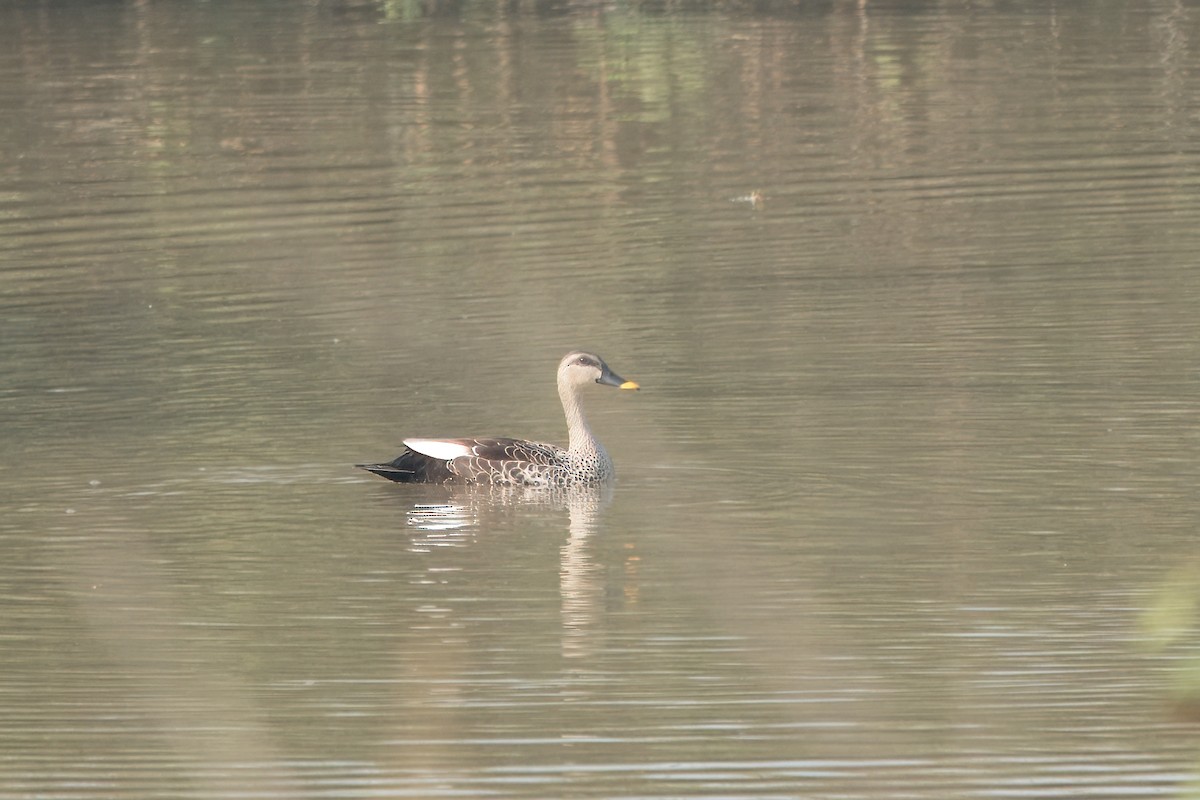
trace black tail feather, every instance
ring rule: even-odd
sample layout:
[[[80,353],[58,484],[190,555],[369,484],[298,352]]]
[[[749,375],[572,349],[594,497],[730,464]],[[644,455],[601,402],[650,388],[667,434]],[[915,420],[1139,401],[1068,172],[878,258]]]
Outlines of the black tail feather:
[[[394,482],[403,483],[443,483],[456,478],[449,468],[446,461],[433,458],[407,449],[391,462],[375,464],[360,464],[356,466]]]

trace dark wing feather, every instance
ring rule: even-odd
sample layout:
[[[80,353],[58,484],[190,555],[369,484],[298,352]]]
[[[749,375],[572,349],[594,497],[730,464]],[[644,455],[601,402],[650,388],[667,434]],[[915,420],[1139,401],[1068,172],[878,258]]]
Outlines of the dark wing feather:
[[[509,438],[465,438],[450,440],[470,448],[474,458],[483,461],[522,461],[545,466],[559,464],[566,453],[557,446],[529,441]]]
[[[430,457],[406,448],[403,452],[391,462],[376,464],[360,464],[356,466],[398,483],[443,483],[456,479],[456,474],[450,470],[448,462]]]

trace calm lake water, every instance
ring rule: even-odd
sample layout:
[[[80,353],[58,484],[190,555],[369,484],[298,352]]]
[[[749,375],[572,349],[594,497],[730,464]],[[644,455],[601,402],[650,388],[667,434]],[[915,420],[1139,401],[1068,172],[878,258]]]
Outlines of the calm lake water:
[[[1165,0],[1096,3],[804,2],[730,8],[313,2],[14,2],[0,18],[0,798],[913,798],[1198,797],[1200,527],[1200,9]],[[351,466],[394,457],[404,436],[499,434],[562,442],[566,431],[552,380],[559,356],[591,347],[643,392],[591,391],[587,409],[621,476],[612,491],[560,495],[391,485]]]

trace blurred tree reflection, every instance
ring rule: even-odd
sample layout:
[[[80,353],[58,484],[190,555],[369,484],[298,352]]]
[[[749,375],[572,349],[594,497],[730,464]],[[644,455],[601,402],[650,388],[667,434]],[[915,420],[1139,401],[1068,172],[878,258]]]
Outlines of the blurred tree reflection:
[[[1164,578],[1142,615],[1142,624],[1146,644],[1153,653],[1173,656],[1169,688],[1172,702],[1178,711],[1190,719],[1200,721],[1200,622],[1200,560],[1194,560],[1177,568]]]

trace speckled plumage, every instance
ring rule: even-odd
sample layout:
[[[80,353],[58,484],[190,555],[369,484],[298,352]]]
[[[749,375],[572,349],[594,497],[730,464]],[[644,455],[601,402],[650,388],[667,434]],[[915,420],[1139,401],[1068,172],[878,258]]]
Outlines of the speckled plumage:
[[[596,355],[574,351],[563,358],[558,367],[558,388],[568,425],[570,440],[567,450],[551,444],[505,438],[405,439],[405,451],[389,463],[357,465],[392,481],[424,483],[459,483],[564,487],[607,482],[615,475],[611,459],[586,425],[578,399],[578,390],[589,383],[636,389],[638,384],[620,378]]]

